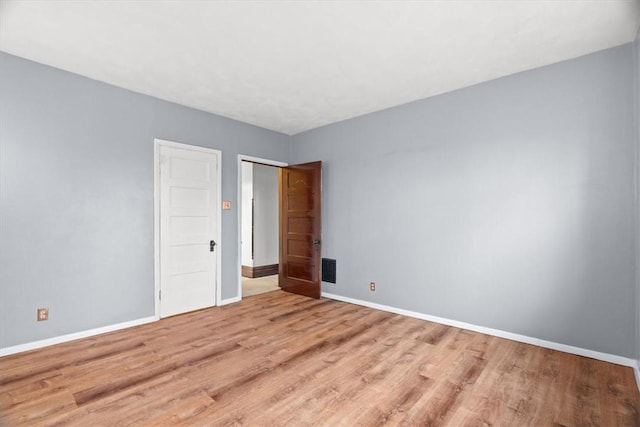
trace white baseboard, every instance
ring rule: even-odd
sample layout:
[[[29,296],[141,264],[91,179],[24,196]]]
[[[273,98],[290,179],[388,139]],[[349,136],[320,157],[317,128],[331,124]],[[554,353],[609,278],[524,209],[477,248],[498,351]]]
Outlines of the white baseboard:
[[[88,337],[123,329],[145,324],[159,320],[156,316],[152,316],[135,320],[107,326],[69,334],[47,339],[4,348],[0,348],[0,357],[27,351],[66,342]]]
[[[74,333],[51,338],[4,348],[0,348],[0,357],[23,352],[53,345],[83,338],[89,337],[105,333],[140,325],[160,320],[156,315],[148,317],[126,322]],[[221,306],[241,301],[241,297],[238,296],[220,301],[218,305]]]
[[[634,369],[636,381],[640,391],[640,361],[619,356],[548,341],[513,333],[421,313],[328,293],[322,291],[322,297],[336,300],[420,319],[512,340],[587,357],[608,362],[630,367]],[[145,324],[160,320],[155,316],[144,318],[56,337],[10,347],[0,348],[0,357],[79,339]],[[221,300],[218,305],[222,306],[241,301],[241,296]]]
[[[241,297],[240,296],[236,296],[231,298],[225,299],[219,301],[218,306],[222,306],[230,304],[241,301]]]
[[[637,361],[633,359],[596,351],[553,342],[527,336],[481,326],[402,309],[366,301],[351,298],[333,294],[322,292],[323,297],[394,313],[442,324],[511,340],[569,353],[604,361],[625,366],[633,367],[636,371],[636,378],[639,378],[640,373]]]

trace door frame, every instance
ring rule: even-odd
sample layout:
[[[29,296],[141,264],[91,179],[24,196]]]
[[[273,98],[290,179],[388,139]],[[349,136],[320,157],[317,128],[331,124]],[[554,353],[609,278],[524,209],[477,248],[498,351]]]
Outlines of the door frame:
[[[187,144],[155,138],[154,141],[154,311],[156,320],[161,319],[160,306],[160,269],[161,265],[160,260],[160,147],[162,146],[194,151],[202,152],[210,154],[216,154],[217,158],[216,179],[217,205],[219,208],[216,214],[216,234],[214,238],[217,243],[215,254],[216,264],[216,275],[214,287],[215,297],[215,305],[220,305],[221,297],[221,250],[222,246],[221,235],[221,219],[222,215],[220,207],[222,202],[221,185],[222,151],[220,150]]]
[[[245,155],[239,153],[237,164],[238,177],[237,200],[238,207],[237,211],[238,235],[237,240],[238,244],[237,263],[238,286],[237,291],[237,297],[229,302],[236,302],[242,300],[242,276],[241,272],[242,266],[242,197],[242,161],[246,161],[280,168],[288,166],[288,163]]]

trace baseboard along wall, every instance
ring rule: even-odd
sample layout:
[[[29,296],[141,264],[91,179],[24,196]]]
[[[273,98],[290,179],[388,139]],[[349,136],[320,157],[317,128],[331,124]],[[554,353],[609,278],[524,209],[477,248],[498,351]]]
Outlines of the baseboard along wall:
[[[159,320],[159,317],[153,316],[148,317],[126,322],[64,335],[14,346],[2,348],[0,348],[0,357],[15,354],[32,350],[84,338],[128,328],[141,325]],[[217,306],[222,306],[241,301],[241,296],[220,300]]]
[[[83,331],[37,341],[4,348],[0,348],[0,357],[23,352],[40,348],[84,338],[128,328],[141,325],[159,320],[156,316],[152,316],[135,320]]]
[[[241,301],[242,298],[239,296],[235,297],[234,297],[221,300],[218,304],[218,306],[222,306],[234,303]]]
[[[255,278],[273,275],[278,274],[279,264],[270,264],[272,265],[257,266],[253,267],[242,265],[241,268],[241,273],[243,277],[251,278]]]
[[[323,292],[322,297],[354,304],[411,317],[481,333],[533,345],[591,358],[620,365],[632,367],[636,372],[636,377],[638,380],[640,374],[638,362],[633,359],[601,352],[549,341],[504,331],[439,317],[371,302]]]
[[[407,316],[446,325],[520,342],[569,353],[630,367],[634,369],[635,376],[638,387],[640,391],[640,361],[633,359],[553,342],[490,328],[402,309],[371,302],[323,292],[322,297]],[[0,348],[0,357],[36,349],[101,334],[141,325],[159,320],[156,316],[152,316],[135,320],[79,332],[23,344],[4,348]],[[218,305],[222,306],[241,301],[241,296],[220,300]]]

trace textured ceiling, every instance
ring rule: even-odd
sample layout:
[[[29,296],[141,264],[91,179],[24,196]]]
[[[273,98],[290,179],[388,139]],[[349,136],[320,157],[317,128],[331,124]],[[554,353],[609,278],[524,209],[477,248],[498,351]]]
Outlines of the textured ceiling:
[[[128,89],[285,133],[291,134],[522,71],[633,41],[638,24],[640,7],[637,1],[514,1],[342,2],[270,1],[246,2],[179,1],[0,1],[0,50]]]

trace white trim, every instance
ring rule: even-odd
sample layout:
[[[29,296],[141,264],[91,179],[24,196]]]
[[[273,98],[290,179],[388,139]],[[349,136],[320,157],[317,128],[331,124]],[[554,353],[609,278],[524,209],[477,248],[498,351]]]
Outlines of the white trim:
[[[398,314],[473,331],[502,338],[569,353],[617,364],[632,367],[637,370],[638,366],[637,362],[633,359],[610,354],[553,342],[527,336],[453,320],[425,314],[361,300],[351,298],[324,292],[322,292],[322,297],[341,301]]]
[[[272,166],[279,167],[284,167],[288,166],[288,163],[284,162],[255,157],[246,155],[239,154],[238,156],[239,166],[242,161],[246,161],[256,163]]]
[[[212,153],[221,154],[221,151],[216,149],[177,142],[155,138],[153,143],[160,145],[168,147],[187,150],[196,151],[207,153]]]
[[[0,348],[0,357],[58,344],[84,338],[141,325],[157,321],[159,318],[155,316],[148,317],[135,320],[79,332],[69,334],[47,339],[18,345],[4,348]]]
[[[154,138],[154,314],[156,318],[160,319],[160,303],[159,299],[160,285],[160,211],[160,153],[160,140]]]
[[[222,306],[238,302],[240,302],[242,298],[240,297],[242,296],[237,296],[235,297],[229,298],[222,300],[218,303],[218,306]]]
[[[216,249],[216,261],[217,265],[216,272],[215,294],[216,292],[215,305],[219,305],[219,303],[222,299],[222,282],[221,278],[222,262],[221,256],[222,248],[222,187],[221,183],[222,177],[222,151],[220,150],[186,144],[155,138],[154,141],[154,306],[155,318],[161,318],[159,292],[160,294],[160,153],[160,146],[163,146],[212,154],[216,154],[217,158],[216,185],[218,212],[216,218],[217,223],[215,240],[217,244]]]
[[[640,390],[640,360],[635,360],[633,365],[636,382],[639,392]]]
[[[237,171],[238,176],[237,185],[237,217],[237,229],[238,235],[237,240],[238,244],[237,263],[237,273],[238,281],[237,296],[231,299],[237,298],[239,302],[242,298],[242,276],[241,272],[242,266],[242,197],[242,161],[245,161],[278,167],[284,167],[288,166],[288,163],[266,159],[246,155],[238,154]]]
[[[216,152],[218,156],[217,171],[217,186],[216,190],[218,197],[217,205],[218,203],[217,227],[216,225],[217,230],[216,243],[217,241],[216,258],[217,267],[216,270],[217,274],[216,281],[216,306],[222,299],[222,250],[224,246],[222,238],[222,217],[223,213],[222,206],[222,150],[212,150]]]

